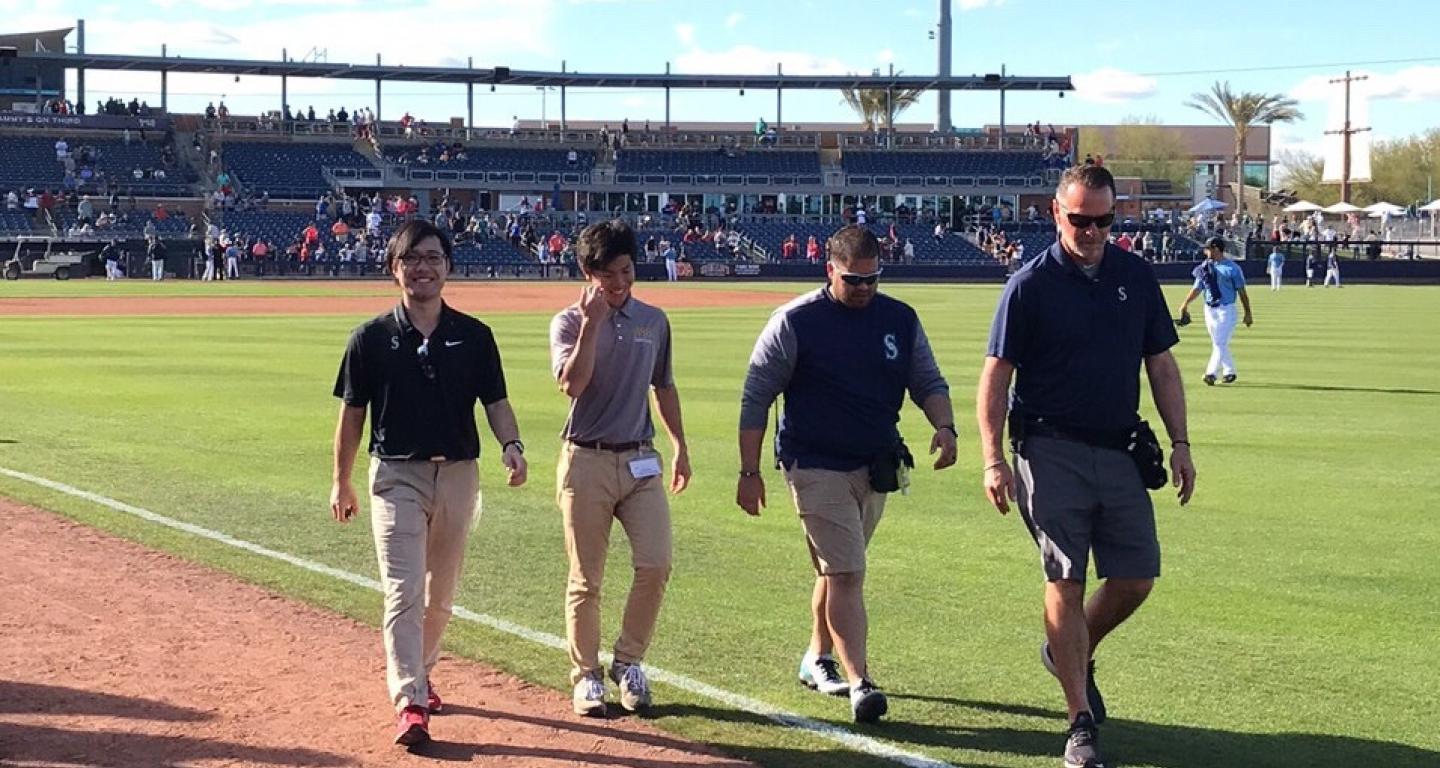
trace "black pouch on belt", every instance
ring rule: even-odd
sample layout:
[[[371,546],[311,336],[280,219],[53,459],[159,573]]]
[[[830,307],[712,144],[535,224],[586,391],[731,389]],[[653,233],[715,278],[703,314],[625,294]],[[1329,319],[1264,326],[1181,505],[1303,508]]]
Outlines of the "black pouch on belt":
[[[893,448],[878,455],[872,460],[869,469],[870,483],[872,490],[881,493],[893,493],[901,488],[900,477],[902,465],[907,468],[914,468],[914,459],[903,441],[897,442]]]
[[[1147,422],[1142,421],[1131,431],[1126,448],[1137,468],[1145,486],[1152,490],[1163,488],[1168,483],[1168,475],[1164,465],[1163,451],[1155,434]]]

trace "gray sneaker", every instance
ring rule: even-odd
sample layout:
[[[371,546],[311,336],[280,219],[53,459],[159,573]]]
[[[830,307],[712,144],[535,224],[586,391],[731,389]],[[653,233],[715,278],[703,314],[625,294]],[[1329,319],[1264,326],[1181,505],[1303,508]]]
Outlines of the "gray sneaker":
[[[1089,712],[1081,712],[1069,728],[1063,760],[1064,768],[1106,768],[1106,764],[1100,754],[1098,743],[1098,731],[1094,721]]]
[[[607,712],[605,699],[607,694],[604,682],[596,673],[585,677],[574,686],[572,703],[574,712],[578,715],[590,717],[605,717]]]
[[[616,661],[611,665],[610,676],[620,689],[620,704],[626,710],[633,713],[650,707],[652,702],[652,693],[645,673],[638,663],[632,664]]]

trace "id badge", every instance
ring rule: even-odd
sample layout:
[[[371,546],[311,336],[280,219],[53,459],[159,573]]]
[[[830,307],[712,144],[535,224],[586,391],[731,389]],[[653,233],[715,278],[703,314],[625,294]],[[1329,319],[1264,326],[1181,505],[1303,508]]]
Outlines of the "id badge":
[[[628,463],[630,474],[637,480],[660,476],[662,472],[659,455],[651,455],[630,460]]]

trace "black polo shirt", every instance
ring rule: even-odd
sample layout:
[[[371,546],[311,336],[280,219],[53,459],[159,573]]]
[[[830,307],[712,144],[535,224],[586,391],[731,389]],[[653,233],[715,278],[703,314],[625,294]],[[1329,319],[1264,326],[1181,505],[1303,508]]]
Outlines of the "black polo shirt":
[[[333,394],[350,406],[370,406],[370,454],[383,459],[428,459],[441,456],[451,460],[478,459],[480,448],[474,410],[476,399],[486,406],[507,397],[500,356],[491,329],[479,320],[443,305],[439,322],[428,342],[411,324],[401,304],[359,327],[351,335],[337,378]],[[425,343],[428,353],[424,366],[417,350]]]
[[[1014,274],[1003,291],[991,331],[988,354],[1012,362],[1017,370],[1010,408],[1027,418],[1041,417],[1059,427],[1109,432],[1131,429],[1139,420],[1139,370],[1142,359],[1166,351],[1179,341],[1158,282],[1149,265],[1136,255],[1108,244],[1095,278],[1086,276],[1057,242]]]

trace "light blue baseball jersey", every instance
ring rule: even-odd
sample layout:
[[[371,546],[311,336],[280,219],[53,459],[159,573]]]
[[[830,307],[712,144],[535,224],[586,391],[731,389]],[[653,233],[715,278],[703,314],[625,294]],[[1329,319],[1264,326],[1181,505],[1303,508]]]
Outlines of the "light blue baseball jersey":
[[[1203,291],[1207,306],[1226,306],[1234,304],[1239,291],[1245,288],[1245,281],[1241,268],[1228,258],[1223,258],[1216,261],[1204,263],[1196,267],[1194,273],[1196,280],[1194,285],[1195,289]],[[1213,286],[1206,278],[1206,266],[1214,270],[1215,280]],[[1218,302],[1215,293],[1218,289]]]

